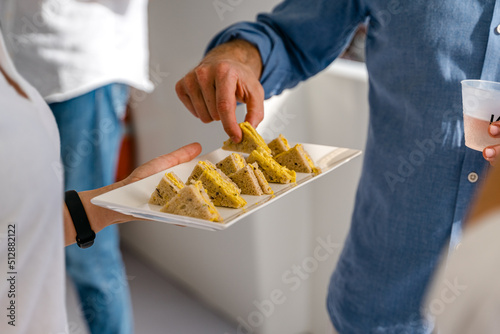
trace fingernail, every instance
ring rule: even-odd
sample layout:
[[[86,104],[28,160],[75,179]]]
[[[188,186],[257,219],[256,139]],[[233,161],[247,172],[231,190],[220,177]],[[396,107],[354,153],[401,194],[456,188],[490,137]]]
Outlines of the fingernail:
[[[487,158],[493,158],[496,154],[496,153],[495,149],[491,148],[486,148],[484,151],[484,156]]]
[[[500,128],[498,126],[494,125],[490,125],[489,127],[489,131],[491,135],[496,136],[500,134]]]

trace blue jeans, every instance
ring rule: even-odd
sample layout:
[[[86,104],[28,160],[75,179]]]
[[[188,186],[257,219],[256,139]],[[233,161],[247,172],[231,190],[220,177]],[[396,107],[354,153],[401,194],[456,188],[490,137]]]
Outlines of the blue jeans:
[[[110,84],[78,97],[63,102],[50,104],[60,130],[62,160],[65,168],[65,190],[73,189],[81,191],[102,187],[114,182],[119,149],[123,132],[121,120],[124,113],[129,93],[128,86],[120,84]],[[94,245],[87,249],[81,249],[76,245],[66,246],[66,268],[77,289],[80,299],[83,314],[93,334],[119,333],[124,334],[133,333],[133,323],[129,290],[119,246],[119,239],[117,227],[113,225],[102,230],[96,237]]]

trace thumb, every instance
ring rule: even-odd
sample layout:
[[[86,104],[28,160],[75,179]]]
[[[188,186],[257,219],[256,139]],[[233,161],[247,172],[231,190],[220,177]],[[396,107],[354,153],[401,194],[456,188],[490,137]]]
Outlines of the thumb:
[[[495,137],[500,137],[500,120],[499,122],[495,122],[490,124],[489,128],[489,132],[490,136]]]
[[[495,145],[497,146],[490,146],[486,147],[483,151],[483,156],[491,165],[495,165],[497,157],[500,155],[500,145]]]

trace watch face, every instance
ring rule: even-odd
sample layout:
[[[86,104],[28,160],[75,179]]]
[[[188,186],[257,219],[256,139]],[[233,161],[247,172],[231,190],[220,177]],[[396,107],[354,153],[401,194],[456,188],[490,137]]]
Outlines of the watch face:
[[[81,248],[83,249],[91,247],[94,243],[95,237],[96,236],[94,232],[92,231],[91,230],[92,234],[90,236],[84,239],[83,240],[77,237],[76,240],[77,245]]]
[[[82,242],[77,242],[78,246],[83,249],[89,248],[90,247],[94,244],[94,240],[91,240],[86,242],[80,243]]]

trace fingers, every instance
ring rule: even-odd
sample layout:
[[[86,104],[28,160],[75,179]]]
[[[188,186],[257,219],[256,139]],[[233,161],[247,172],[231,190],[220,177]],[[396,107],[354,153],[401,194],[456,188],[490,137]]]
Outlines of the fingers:
[[[235,113],[236,107],[236,87],[238,79],[236,75],[225,72],[227,73],[219,73],[216,85],[216,104],[224,130],[234,142],[239,143],[242,138],[242,133],[240,128],[238,125]]]
[[[211,122],[213,120],[208,110],[197,76],[196,77],[194,70],[189,73],[182,79],[176,84],[176,92],[178,96],[183,103],[186,107],[195,117],[199,118],[202,122],[207,123]]]
[[[490,136],[497,138],[500,138],[500,122],[495,122],[491,124],[490,124],[489,128],[489,132]]]
[[[176,150],[172,152],[158,157],[153,160],[159,159],[156,163],[158,168],[157,172],[177,165],[186,162],[190,161],[194,158],[200,154],[202,149],[200,143],[191,143]]]
[[[193,115],[206,123],[215,120],[221,120],[225,131],[235,142],[240,142],[242,137],[241,130],[238,125],[235,113],[236,110],[237,100],[248,104],[249,118],[255,126],[262,120],[263,114],[263,90],[257,79],[250,76],[241,68],[238,69],[228,63],[220,62],[216,66],[208,67],[202,64],[196,68],[183,78],[176,86],[176,90],[179,97],[184,104]],[[255,93],[247,87],[256,87]]]
[[[207,123],[220,120],[220,114],[216,102],[216,84],[215,75],[212,74],[213,70],[208,66],[201,64],[190,72],[176,84],[176,93],[186,107],[195,117],[199,118],[202,122]],[[217,68],[214,72],[218,72]]]
[[[248,97],[247,102],[246,100],[247,106],[247,113],[245,119],[247,121],[255,128],[260,124],[264,117],[264,91],[262,86],[258,81],[256,86],[254,86],[251,93]]]
[[[203,105],[198,107],[203,114],[204,118],[210,121],[214,120],[218,121],[220,119],[216,104],[216,95],[215,91],[216,87],[216,82],[214,82],[214,78],[211,76],[210,69],[204,66],[199,66],[194,70],[196,77],[198,86],[202,97],[198,100],[203,101]]]
[[[200,143],[192,143],[167,154],[158,157],[142,165],[136,169],[124,180],[124,184],[128,184],[150,176],[164,170],[182,163],[187,162],[199,155],[202,149]]]
[[[247,104],[247,112],[245,120],[248,121],[255,127],[261,122],[264,116],[264,91],[258,79],[250,74],[243,72],[232,72],[229,67],[226,70],[222,69],[216,81],[217,87],[216,91],[217,109],[221,118],[225,132],[229,135],[232,140],[237,143],[241,141],[242,135],[241,129],[238,125],[235,114],[236,105],[237,101]]]
[[[194,116],[198,118],[198,116],[193,105],[185,87],[185,79],[183,78],[176,83],[175,89],[178,96],[181,101],[191,113]]]
[[[262,65],[260,54],[256,47],[246,41],[233,41],[222,45],[210,51],[198,66],[191,71],[176,84],[177,95],[189,111],[196,117],[206,123],[216,120],[220,120],[226,133],[236,142],[241,142],[242,132],[238,125],[235,113],[237,102],[247,103],[247,114],[245,120],[249,122],[255,127],[262,121],[264,113],[263,103],[264,99],[264,91],[259,81]]]
[[[492,145],[494,146],[489,146],[484,149],[483,152],[483,157],[493,166],[497,164],[496,159],[497,161],[497,158],[500,154],[500,145]],[[490,136],[496,138],[500,138],[500,122],[493,122],[495,123],[491,123],[488,129]]]
[[[497,158],[500,154],[500,145],[496,145],[494,146],[490,146],[486,147],[483,151],[483,156],[492,166],[496,165],[496,160]]]

